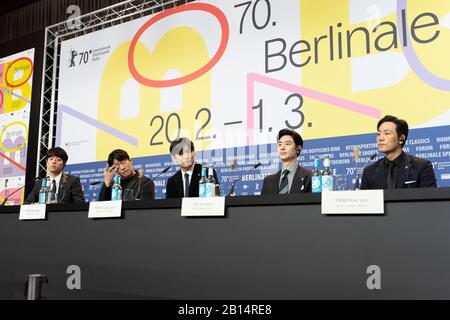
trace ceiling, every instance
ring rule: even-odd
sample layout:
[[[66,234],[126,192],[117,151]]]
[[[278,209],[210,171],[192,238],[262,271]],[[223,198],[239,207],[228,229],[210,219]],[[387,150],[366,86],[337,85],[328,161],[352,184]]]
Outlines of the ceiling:
[[[13,1],[2,1],[2,3],[0,6],[0,16],[7,13],[11,11],[27,5],[33,2],[36,2],[40,0],[15,0]]]

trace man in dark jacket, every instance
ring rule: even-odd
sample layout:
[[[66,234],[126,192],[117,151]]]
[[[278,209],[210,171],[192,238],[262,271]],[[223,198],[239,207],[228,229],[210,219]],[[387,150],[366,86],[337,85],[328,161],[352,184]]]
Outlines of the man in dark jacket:
[[[55,202],[69,203],[72,202],[85,202],[83,190],[79,178],[63,172],[63,170],[68,160],[68,156],[64,149],[58,147],[48,149],[46,158],[47,174],[50,178],[50,188],[53,194],[57,194]],[[39,202],[39,191],[40,191],[43,179],[38,179],[33,188],[32,192],[29,194],[24,203],[26,204]]]
[[[432,165],[430,161],[413,156],[404,152],[403,149],[408,137],[408,125],[406,121],[393,116],[387,115],[378,122],[377,127],[377,146],[379,151],[383,153],[385,157],[379,160],[365,169],[362,178],[361,189],[388,189],[415,188],[436,187],[436,181]]]
[[[193,142],[187,138],[179,138],[171,143],[170,147],[170,151],[173,161],[179,165],[180,169],[171,177],[167,180],[166,193],[166,198],[199,197],[199,183],[202,171],[202,165],[195,162],[195,151]],[[213,171],[216,184],[219,184],[219,182],[216,171]]]
[[[303,140],[298,132],[288,129],[283,129],[279,131],[277,138],[279,158],[282,164],[282,170],[272,175],[265,177],[261,193],[262,195],[267,194],[283,194],[292,193],[311,192],[311,178],[312,172],[302,167],[298,164],[297,159],[303,147]]]
[[[127,152],[121,149],[116,149],[109,154],[108,159],[108,165],[104,171],[104,181],[99,194],[99,201],[106,201],[111,200],[113,180],[115,174],[118,173],[121,179],[120,183],[122,188],[123,194],[125,194],[126,190],[133,190],[133,199],[126,199],[129,200],[133,200],[154,199],[155,193],[155,187],[152,180],[133,169],[131,160]]]

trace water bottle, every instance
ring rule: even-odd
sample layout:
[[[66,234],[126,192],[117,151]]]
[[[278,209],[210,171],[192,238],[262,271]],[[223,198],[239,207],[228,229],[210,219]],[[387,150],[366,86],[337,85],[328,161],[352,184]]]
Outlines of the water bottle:
[[[314,193],[321,192],[322,190],[322,179],[320,168],[320,160],[319,158],[315,158],[314,161],[314,169],[312,175],[312,192]]]
[[[111,196],[111,200],[114,201],[122,200],[122,188],[120,184],[121,181],[120,176],[119,174],[115,174],[114,178],[113,179],[113,183]]]
[[[206,197],[206,185],[207,179],[206,177],[207,173],[207,169],[206,167],[202,167],[202,173],[201,178],[199,182],[199,197]]]
[[[45,177],[41,182],[41,188],[39,192],[39,204],[45,204],[47,201],[47,180]]]
[[[208,175],[206,183],[206,197],[213,197],[216,195],[216,191],[215,188],[216,182],[214,176],[214,170],[212,166],[211,165],[208,169]]]
[[[325,156],[323,164],[324,164],[324,168],[322,174],[322,191],[333,191],[333,173],[330,166],[330,160],[329,156]]]
[[[52,187],[51,183],[51,179],[48,175],[46,178],[46,194],[45,203],[51,203],[52,199],[52,194],[51,189]]]

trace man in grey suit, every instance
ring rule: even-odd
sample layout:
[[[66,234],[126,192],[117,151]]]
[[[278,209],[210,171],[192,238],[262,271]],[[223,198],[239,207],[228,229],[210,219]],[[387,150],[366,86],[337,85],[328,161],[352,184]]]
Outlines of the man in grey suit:
[[[79,178],[75,176],[64,173],[63,170],[68,160],[68,156],[64,149],[57,147],[56,148],[52,148],[47,151],[46,161],[47,169],[47,174],[50,178],[50,187],[57,196],[58,202],[66,203],[73,202],[85,202],[83,190]],[[25,204],[34,203],[39,201],[39,192],[43,178],[38,180],[35,184],[33,189],[24,202]]]
[[[298,164],[297,159],[303,147],[303,140],[298,132],[288,129],[283,129],[279,131],[277,138],[279,159],[282,163],[282,170],[272,175],[265,177],[261,194],[285,194],[292,193],[311,192],[311,180],[312,172],[302,167]]]

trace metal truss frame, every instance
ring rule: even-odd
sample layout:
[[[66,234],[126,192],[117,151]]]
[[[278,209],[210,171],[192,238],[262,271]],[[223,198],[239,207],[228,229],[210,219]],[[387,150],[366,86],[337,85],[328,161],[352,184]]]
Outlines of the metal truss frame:
[[[59,74],[60,52],[62,41],[68,40],[83,35],[136,19],[187,3],[192,2],[197,0],[128,0],[60,23],[47,27],[45,33],[45,38],[43,64],[42,87],[40,109],[38,150],[36,168],[36,176],[46,171],[46,165],[45,161],[47,150],[53,147],[55,142],[56,122],[58,99],[58,88]]]

